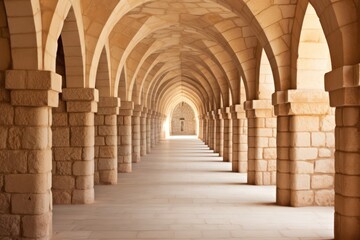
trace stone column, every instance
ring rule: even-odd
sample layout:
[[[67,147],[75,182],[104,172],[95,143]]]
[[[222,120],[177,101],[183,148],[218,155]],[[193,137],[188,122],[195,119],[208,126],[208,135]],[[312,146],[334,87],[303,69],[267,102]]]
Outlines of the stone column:
[[[120,103],[120,99],[116,97],[100,97],[98,105],[98,111],[95,115],[95,127],[96,125],[95,134],[95,184],[117,184],[117,179],[118,166],[117,151],[117,116],[119,112]]]
[[[161,139],[164,140],[166,139],[166,134],[165,123],[167,118],[166,115],[162,114],[161,115],[161,134],[160,132],[161,136]]]
[[[146,123],[147,121],[146,132],[146,143],[147,145],[146,150],[147,154],[151,153],[151,126],[152,112],[149,108],[148,111],[147,116]]]
[[[135,105],[132,118],[132,162],[135,163],[139,162],[140,161],[141,151],[141,119],[142,107],[143,109],[142,105]]]
[[[227,107],[223,109],[224,128],[224,151],[223,158],[224,162],[232,162],[232,125],[230,109],[231,108]]]
[[[198,134],[198,138],[203,141],[203,120],[202,116],[199,116],[199,125]]]
[[[206,115],[204,115],[202,116],[203,122],[203,141],[207,146],[208,142],[207,143],[208,136],[208,119]]]
[[[223,109],[218,109],[216,119],[216,149],[220,156],[224,157],[224,124],[223,113]]]
[[[276,185],[276,118],[273,113],[272,105],[270,100],[253,100],[251,101],[246,101],[244,105],[248,122],[248,183],[256,185]]]
[[[147,109],[145,108],[144,107],[141,113],[141,117],[140,119],[141,123],[140,128],[141,133],[140,146],[140,154],[141,156],[145,156],[147,152],[147,116]]]
[[[52,182],[53,186],[52,190],[54,203],[61,204],[86,204],[94,202],[94,165],[95,149],[94,151],[95,139],[94,114],[97,110],[97,103],[99,99],[97,90],[88,88],[68,88],[63,89],[62,98],[63,107],[66,107],[65,124],[60,127],[58,112],[54,113],[53,143],[54,161],[53,175]]]
[[[0,206],[0,239],[51,239],[52,219],[51,180],[51,149],[52,145],[51,134],[51,125],[52,113],[51,108],[58,105],[59,93],[61,89],[61,76],[47,71],[32,71],[12,70],[6,72],[5,80],[0,75],[0,83],[5,84],[6,90],[2,89],[3,96],[0,100],[1,115],[0,120],[0,166]]]
[[[333,132],[334,124],[330,117],[331,109],[329,108],[328,97],[325,92],[317,90],[312,91],[313,90],[292,90],[277,92],[273,94],[273,102],[277,119],[277,204],[281,205],[300,206],[323,205],[332,205],[334,200],[334,161],[332,157],[334,149],[334,136]]]
[[[151,118],[151,148],[152,148],[156,145],[156,141],[155,137],[156,133],[156,112],[154,111],[152,111]]]
[[[134,106],[134,103],[130,101],[121,101],[121,105],[118,117],[118,172],[125,173],[131,172],[132,170],[132,118]]]
[[[232,146],[232,171],[235,172],[246,173],[248,168],[247,158],[247,153],[248,149],[247,144],[247,120],[245,116],[245,112],[241,105],[232,105],[230,109],[231,113],[232,123],[232,137],[233,135],[232,141],[233,145]]]
[[[161,115],[157,112],[156,111],[155,120],[155,144],[158,144],[159,142],[159,115]]]
[[[360,117],[360,89],[358,85],[359,81],[359,64],[352,66],[346,66],[333,70],[325,75],[325,87],[330,95],[330,105],[336,108],[336,121],[335,136],[336,140],[335,163],[336,176],[335,177],[335,225],[334,229],[335,235],[335,239],[352,239],[350,240],[360,239],[360,153],[360,131],[359,127]]]
[[[208,113],[209,120],[208,129],[208,145],[210,149],[214,150],[214,143],[215,133],[215,129],[214,129],[215,127],[214,120],[212,112],[213,111],[209,112]]]

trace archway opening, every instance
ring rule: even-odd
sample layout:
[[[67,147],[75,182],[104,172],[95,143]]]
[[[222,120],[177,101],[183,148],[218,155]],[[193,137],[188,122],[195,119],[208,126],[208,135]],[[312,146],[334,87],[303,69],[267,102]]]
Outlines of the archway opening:
[[[196,120],[195,113],[189,104],[188,104],[184,102],[180,102],[174,109],[171,115],[171,119],[170,134],[171,136],[186,135],[196,135],[196,128],[197,128],[196,124]]]

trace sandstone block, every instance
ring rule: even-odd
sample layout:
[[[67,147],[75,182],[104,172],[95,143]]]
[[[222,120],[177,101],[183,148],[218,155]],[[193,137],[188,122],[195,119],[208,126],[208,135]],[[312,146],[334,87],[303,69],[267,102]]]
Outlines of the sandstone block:
[[[10,211],[10,196],[12,195],[4,193],[0,193],[0,214],[7,213],[11,212]],[[1,226],[0,228],[1,230]]]
[[[3,236],[12,236],[16,237],[20,235],[20,216],[18,215],[13,215],[1,214],[0,217],[0,232],[2,235]]]
[[[11,96],[11,102],[13,106],[21,106],[40,107],[44,106],[57,107],[58,105],[58,92],[53,91],[39,90],[14,90],[10,92]]]
[[[71,194],[69,192],[62,190],[58,190],[52,189],[53,200],[53,204],[71,204]]]
[[[3,150],[5,151],[0,151],[0,168],[2,173],[26,173],[27,171],[27,153],[23,151],[7,151]]]
[[[102,183],[105,184],[117,184],[117,170],[114,170],[110,171],[101,171],[100,174],[100,178]]]
[[[95,114],[86,112],[76,113],[75,112],[70,114],[69,115],[69,122],[71,126],[94,126],[94,115]]]
[[[291,173],[311,174],[314,172],[314,164],[313,162],[305,161],[291,161],[290,164]]]
[[[56,166],[54,166],[56,169],[56,174],[59,175],[68,175],[68,176],[72,174],[72,162],[68,161],[57,161],[56,164]]]
[[[294,149],[290,149],[290,159],[293,160],[309,160],[316,159],[318,155],[318,149],[316,148],[292,148]]]
[[[328,189],[333,188],[334,184],[334,178],[333,176],[325,175],[313,175],[311,179],[311,188],[314,189]]]
[[[292,191],[291,194],[291,206],[299,207],[306,206],[312,206],[314,202],[314,192],[310,190],[308,191]]]
[[[105,125],[114,126],[117,124],[117,119],[116,115],[108,115],[110,116],[105,116]]]
[[[76,148],[73,147],[69,148],[53,148],[53,150],[56,162],[57,161],[64,161],[81,160],[82,158],[82,148]]]
[[[69,128],[59,127],[54,127],[56,128],[52,128],[53,140],[53,146],[56,147],[65,147],[70,146],[70,133]]]
[[[102,158],[115,158],[117,153],[117,149],[112,146],[108,147],[103,146],[103,147],[100,148],[100,151],[99,156]]]
[[[48,179],[48,174],[10,174],[5,176],[5,191],[7,192],[18,193],[45,193],[47,192],[49,188]]]
[[[290,187],[293,190],[306,190],[310,189],[310,179],[311,181],[310,175],[306,174],[297,174],[295,175],[291,175],[290,179],[291,178],[292,179]]]
[[[63,93],[62,95],[64,100],[67,101],[94,101],[98,102],[99,100],[99,94],[97,89],[87,88],[65,88],[64,90],[63,88]]]
[[[8,137],[7,144],[8,148],[13,149],[19,149],[21,146],[23,132],[21,128],[15,127],[11,128],[10,128],[8,132]]]
[[[334,202],[335,194],[333,189],[329,190],[325,190],[315,191],[315,204],[319,206],[333,206],[334,204]]]
[[[49,116],[49,108],[47,107],[30,108],[28,107],[16,107],[15,110],[15,124],[17,125],[30,126],[48,126],[49,124],[49,120],[48,122]]]
[[[319,118],[315,116],[295,116],[297,117],[292,117],[290,121],[290,131],[297,132],[315,131],[319,131]]]
[[[69,190],[74,188],[75,186],[75,181],[74,177],[70,176],[53,176],[52,179],[52,185],[53,189],[60,190]]]
[[[95,153],[95,148],[93,147],[86,147],[82,148],[82,159],[80,160],[87,161],[92,161],[94,159]]]
[[[82,176],[89,175],[93,175],[94,171],[94,162],[92,161],[75,161],[73,164],[73,174],[76,176]]]
[[[71,142],[70,140],[71,146],[93,146],[94,144],[95,134],[94,127],[71,127]]]
[[[80,176],[76,178],[76,189],[84,190],[85,189],[90,189],[94,187],[94,178],[91,174],[90,176]]]
[[[335,172],[334,161],[335,163],[334,159],[327,159],[323,160],[316,160],[315,163],[315,172],[322,173],[333,173]]]
[[[49,128],[47,127],[27,127],[23,129],[22,145],[24,149],[46,149],[49,145],[48,136],[49,132]]]
[[[50,196],[47,192],[43,194],[13,194],[11,199],[12,213],[19,214],[42,214],[47,213],[50,209],[49,210],[50,202]]]
[[[94,189],[92,188],[93,189],[79,190],[74,190],[73,192],[72,203],[75,204],[89,204],[94,202]]]
[[[63,127],[68,125],[68,114],[66,113],[52,113],[53,119],[52,117],[53,124],[51,125],[57,127],[61,126]]]
[[[45,214],[24,216],[22,219],[23,232],[24,236],[32,238],[39,238],[49,236],[51,227],[50,225],[52,221],[51,220],[51,216],[50,212]]]

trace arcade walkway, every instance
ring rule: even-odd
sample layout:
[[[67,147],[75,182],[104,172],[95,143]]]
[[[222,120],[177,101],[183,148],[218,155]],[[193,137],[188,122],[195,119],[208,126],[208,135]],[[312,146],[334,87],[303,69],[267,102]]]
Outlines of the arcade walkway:
[[[231,165],[224,162],[201,142],[195,138],[185,137],[164,141],[152,149],[152,153],[143,158],[141,163],[135,165],[133,174],[119,174],[119,184],[111,186],[96,186],[96,202],[91,205],[78,205],[54,206],[54,239],[218,239],[277,239],[333,239],[333,207],[292,208],[275,206],[275,187],[251,186],[245,184],[246,178],[245,174],[231,173]]]

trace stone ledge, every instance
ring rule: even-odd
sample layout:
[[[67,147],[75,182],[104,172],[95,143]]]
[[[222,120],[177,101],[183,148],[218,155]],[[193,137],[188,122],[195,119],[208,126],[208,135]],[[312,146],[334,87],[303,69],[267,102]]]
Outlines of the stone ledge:
[[[5,88],[13,90],[51,90],[57,92],[61,92],[62,84],[62,77],[55,73],[50,71],[18,70],[7,70],[5,78]]]
[[[343,88],[359,86],[360,75],[360,71],[359,64],[355,64],[357,65],[353,65],[343,66],[333,70],[325,74],[325,89],[330,92],[339,89]]]
[[[89,88],[64,88],[63,91],[62,97],[64,101],[91,101],[98,102],[99,100],[99,93],[97,89]]]

